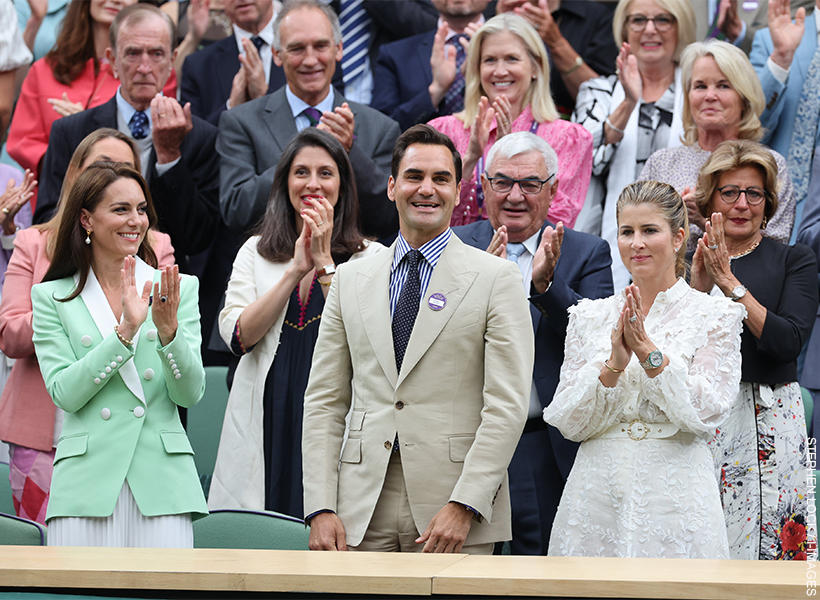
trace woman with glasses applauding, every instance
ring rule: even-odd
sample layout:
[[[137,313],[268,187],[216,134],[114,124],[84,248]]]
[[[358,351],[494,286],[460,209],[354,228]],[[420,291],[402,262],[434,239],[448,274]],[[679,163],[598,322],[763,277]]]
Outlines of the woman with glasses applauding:
[[[797,382],[796,360],[812,329],[818,306],[817,264],[813,252],[801,243],[790,247],[761,234],[763,219],[771,219],[778,206],[778,167],[770,150],[758,143],[744,140],[720,143],[701,170],[695,200],[703,216],[709,218],[693,258],[691,285],[699,290],[725,296],[744,306],[747,310],[741,341],[742,367],[740,391],[729,416],[711,444],[720,481],[731,559],[806,560],[807,548],[816,542],[816,532],[809,524],[807,433],[800,388]]]
[[[617,74],[593,79],[583,83],[579,90],[573,121],[581,124],[593,135],[593,183],[575,229],[600,235],[611,245],[615,289],[623,288],[631,280],[626,268],[619,260],[617,238],[616,202],[624,187],[637,179],[646,160],[657,149],[681,145],[682,125],[683,87],[678,63],[682,49],[695,40],[695,17],[691,3],[686,0],[619,0],[613,19],[613,34],[621,49],[616,61]]]

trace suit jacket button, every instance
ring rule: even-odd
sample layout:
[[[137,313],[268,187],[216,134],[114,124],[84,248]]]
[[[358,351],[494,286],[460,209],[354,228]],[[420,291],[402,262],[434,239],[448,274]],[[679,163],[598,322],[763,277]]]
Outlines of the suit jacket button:
[[[403,409],[404,405],[405,404],[401,401],[397,401],[395,404],[395,407],[399,410]]]
[[[92,343],[92,339],[90,335],[85,335],[81,337],[81,342],[84,347],[90,347]]]
[[[384,447],[389,450],[390,449],[392,448],[392,443],[389,441],[385,441],[384,443]]]
[[[118,355],[116,358],[117,362],[121,362],[123,361],[123,357]]]
[[[105,372],[101,372],[99,375],[99,376],[101,379],[105,379],[107,375],[106,374]]]
[[[145,380],[149,380],[153,379],[154,375],[154,373],[153,369],[149,368],[144,371],[144,372],[143,376]]]
[[[95,384],[99,384],[101,383],[101,379],[97,377],[97,378],[94,379]]]
[[[111,413],[110,409],[106,407],[107,408],[102,408],[101,413],[101,417],[103,420],[107,420],[111,417]]]
[[[178,380],[179,379],[181,378],[181,375],[178,371],[174,376],[174,378]]]
[[[155,329],[149,329],[147,332],[146,336],[149,341],[155,341],[157,338],[157,330]]]
[[[140,418],[145,414],[145,410],[142,406],[138,406],[133,410],[135,417]]]
[[[169,360],[173,358],[173,353],[168,353],[167,355],[167,359]]]
[[[112,368],[116,368],[117,367],[117,363],[113,361],[110,363],[110,367]]]

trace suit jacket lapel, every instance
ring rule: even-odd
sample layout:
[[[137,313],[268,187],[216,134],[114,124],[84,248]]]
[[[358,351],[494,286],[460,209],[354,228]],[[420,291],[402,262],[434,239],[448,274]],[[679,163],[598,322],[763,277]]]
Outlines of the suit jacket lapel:
[[[103,339],[110,334],[118,323],[101,287],[94,273],[93,269],[89,269],[88,279],[84,288],[80,295]],[[139,399],[142,404],[146,405],[145,395],[133,359],[121,366],[118,372],[128,389]],[[153,280],[153,269],[139,259],[137,260],[136,275],[137,289],[141,290],[145,280]],[[141,327],[134,336],[135,352],[140,336]]]
[[[275,142],[278,146],[279,152],[275,154],[278,156],[288,143],[297,133],[295,121],[289,104],[286,97],[284,88],[281,89],[270,95],[266,103],[265,111],[263,118]]]
[[[408,345],[396,385],[398,387],[427,351],[455,312],[478,274],[476,271],[465,270],[464,266],[469,264],[466,255],[463,242],[453,235],[441,256],[434,271],[424,297],[420,305],[419,310]],[[436,293],[444,294],[446,301],[445,307],[437,311],[430,308],[428,304],[429,297]]]
[[[360,271],[357,275],[356,288],[357,300],[366,335],[381,366],[389,382],[395,387],[397,378],[397,374],[391,329],[389,295],[390,279],[390,267],[396,246],[395,242],[388,251],[377,253],[370,269]],[[379,291],[374,294],[374,289]]]

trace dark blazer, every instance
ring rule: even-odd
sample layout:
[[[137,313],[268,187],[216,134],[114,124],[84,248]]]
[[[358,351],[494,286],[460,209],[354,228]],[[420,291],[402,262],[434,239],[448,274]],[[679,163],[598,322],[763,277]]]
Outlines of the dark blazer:
[[[535,334],[535,362],[533,377],[541,404],[544,408],[550,404],[560,378],[560,369],[564,359],[564,345],[568,320],[567,309],[582,298],[604,298],[612,295],[611,258],[608,244],[599,237],[565,228],[560,257],[550,288],[544,293],[530,296],[531,312]],[[550,439],[557,464],[565,480],[569,474],[578,448],[578,444],[565,439],[556,428],[549,426]],[[487,249],[494,233],[490,221],[479,221],[472,224],[453,228],[453,232],[467,244],[480,249]],[[542,230],[550,223],[546,222]]]
[[[285,87],[272,94],[249,102],[225,112],[221,115],[216,148],[221,158],[220,177],[220,202],[222,215],[229,228],[240,235],[246,233],[263,215],[272,186],[277,163],[283,150],[297,132],[295,121],[285,94]],[[356,137],[349,154],[355,175],[364,233],[378,237],[389,236],[398,230],[398,217],[396,209],[388,199],[386,193],[393,147],[400,133],[398,123],[369,107],[350,101],[349,105],[355,117],[354,133]],[[333,106],[336,107],[347,101],[339,92],[331,89],[334,94]]]
[[[177,257],[199,253],[208,248],[214,236],[219,219],[218,200],[218,181],[219,163],[215,148],[217,129],[197,117],[193,117],[193,128],[181,144],[181,160],[161,177],[156,172],[156,152],[152,149],[147,172],[147,179],[159,220],[158,228],[170,235]],[[53,124],[39,182],[40,190],[34,217],[34,223],[43,223],[51,217],[59,198],[63,179],[74,150],[89,133],[104,127],[117,129],[117,105],[115,96],[105,104],[58,120]]]
[[[381,46],[374,70],[374,87],[371,106],[389,116],[398,122],[402,130],[407,130],[412,125],[425,122],[448,113],[439,113],[438,108],[432,104],[428,88],[432,81],[432,71],[430,62],[436,30],[424,33]]]
[[[797,238],[797,242],[808,245],[814,252],[817,259],[820,264],[820,146],[815,151],[810,183],[806,199],[804,214]],[[803,371],[800,381],[801,385],[812,390],[820,390],[820,306],[818,306],[813,328],[808,344]],[[820,431],[820,406],[815,412],[814,432]]]
[[[240,68],[239,55],[235,36],[231,35],[189,55],[183,64],[181,87],[181,103],[191,102],[192,113],[218,127],[219,117],[226,108],[226,102],[230,96],[233,80]],[[272,62],[271,67],[268,94],[285,85],[286,81],[283,69]]]

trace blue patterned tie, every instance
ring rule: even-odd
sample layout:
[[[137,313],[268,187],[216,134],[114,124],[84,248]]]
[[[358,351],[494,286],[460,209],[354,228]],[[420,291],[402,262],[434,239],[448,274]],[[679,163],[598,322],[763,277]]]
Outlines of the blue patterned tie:
[[[820,47],[814,55],[807,72],[795,118],[794,128],[787,160],[788,169],[794,188],[794,196],[798,204],[802,203],[808,191],[813,154],[817,139],[818,127],[820,120]],[[798,223],[794,223],[796,231]],[[798,211],[802,210],[801,206]]]
[[[419,250],[413,249],[408,252],[403,259],[408,261],[408,273],[399,297],[394,314],[392,325],[392,330],[397,371],[400,372],[407,345],[418,313],[420,301],[420,280],[418,266],[422,256]]]
[[[309,107],[303,110],[303,114],[307,117],[310,122],[310,127],[316,127],[320,121],[322,114],[319,110],[313,107]]]
[[[456,76],[445,96],[442,115],[453,114],[464,109],[464,100],[465,78],[462,68],[466,58],[466,52],[460,40],[469,38],[464,34],[460,34],[447,41],[447,44],[453,46],[456,53]]]
[[[266,43],[261,37],[257,36],[252,36],[251,41],[256,48],[257,50],[260,54],[261,55],[262,48]]]
[[[129,122],[129,128],[134,139],[140,140],[146,138],[148,135],[148,117],[144,111],[136,111]]]
[[[343,81],[346,87],[364,73],[365,63],[368,53],[370,37],[370,29],[372,20],[363,6],[363,0],[341,0],[340,21],[342,33],[344,55],[342,61]]]

